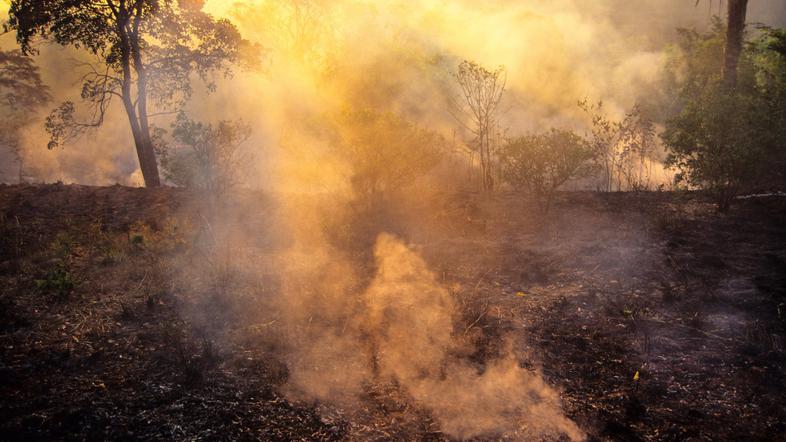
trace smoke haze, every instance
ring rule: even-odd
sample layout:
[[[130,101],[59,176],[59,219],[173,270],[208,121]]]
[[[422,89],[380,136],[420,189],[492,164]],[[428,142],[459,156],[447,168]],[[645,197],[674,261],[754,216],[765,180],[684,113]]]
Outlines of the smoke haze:
[[[243,118],[255,131],[243,147],[254,153],[253,171],[246,185],[265,189],[276,198],[277,206],[264,228],[237,229],[225,212],[211,219],[210,230],[224,233],[223,248],[252,242],[265,232],[287,238],[277,245],[271,262],[253,261],[242,264],[256,269],[258,279],[273,268],[279,283],[274,303],[281,316],[289,375],[286,392],[293,399],[325,402],[350,409],[356,406],[370,384],[391,382],[432,413],[444,433],[460,439],[506,433],[521,439],[564,436],[581,441],[584,433],[562,413],[558,389],[547,384],[538,372],[521,368],[521,356],[509,348],[498,357],[477,365],[461,355],[472,353],[472,343],[456,330],[458,308],[453,293],[441,285],[422,257],[401,238],[382,228],[373,235],[373,255],[366,259],[352,255],[325,232],[357,212],[358,197],[353,186],[354,166],[332,148],[336,131],[353,131],[334,116],[344,111],[369,109],[397,114],[458,144],[470,142],[449,111],[456,92],[451,74],[462,60],[474,60],[488,67],[505,66],[507,86],[499,125],[513,135],[550,126],[586,129],[586,117],[575,104],[582,99],[603,100],[612,114],[619,115],[656,88],[663,68],[663,47],[676,39],[675,27],[708,27],[715,2],[696,5],[694,0],[626,0],[416,1],[209,1],[205,9],[234,21],[244,36],[266,47],[266,69],[261,72],[237,71],[232,78],[220,80],[217,93],[196,92],[186,111],[196,118],[211,121]],[[42,109],[38,120],[22,130],[24,171],[32,181],[142,185],[129,128],[121,109],[115,106],[101,129],[66,147],[48,152],[42,122],[49,109]],[[46,44],[36,59],[57,103],[78,96],[80,63],[89,60],[84,54]],[[786,4],[779,0],[752,1],[748,21],[786,25]],[[4,35],[0,43],[4,49],[13,46],[12,36]],[[169,122],[165,118],[156,124],[167,129]]]
[[[318,116],[349,107],[383,107],[450,135],[458,126],[448,112],[455,93],[451,74],[460,60],[469,59],[490,67],[506,66],[509,86],[503,101],[500,126],[512,135],[550,125],[583,128],[587,121],[574,104],[580,99],[603,100],[611,112],[618,115],[654,89],[662,69],[662,48],[675,40],[677,27],[708,28],[712,15],[724,12],[718,0],[701,2],[697,7],[693,0],[641,1],[606,0],[594,2],[525,0],[510,2],[437,1],[295,1],[291,2],[208,0],[205,9],[234,21],[245,37],[260,43],[267,49],[267,73],[239,72],[231,79],[221,82],[217,93],[194,96],[187,110],[191,115],[207,120],[243,118],[255,127],[255,135],[245,147],[258,153],[257,177],[285,170],[288,159],[280,154],[281,145],[319,144],[297,123],[310,115]],[[63,149],[48,153],[42,121],[49,109],[42,109],[38,119],[23,131],[23,158],[28,180],[78,182],[89,184],[140,184],[129,128],[117,103],[103,128]],[[89,60],[83,53],[42,44],[37,59],[46,83],[53,89],[54,103],[70,99],[78,102],[80,63]],[[748,22],[782,26],[786,23],[786,4],[777,0],[751,1]],[[0,36],[0,48],[14,47],[13,34]],[[280,180],[262,180],[251,185],[280,184]],[[469,141],[467,134],[458,133],[460,142]],[[156,124],[168,128],[166,117]],[[18,175],[5,173],[6,181]]]

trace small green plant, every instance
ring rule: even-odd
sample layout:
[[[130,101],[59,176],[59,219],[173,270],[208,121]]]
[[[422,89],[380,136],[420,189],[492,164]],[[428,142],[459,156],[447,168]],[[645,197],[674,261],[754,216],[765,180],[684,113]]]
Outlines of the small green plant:
[[[144,236],[140,233],[132,233],[130,237],[130,241],[132,245],[140,246],[144,244]]]
[[[42,278],[34,280],[35,285],[38,290],[42,292],[53,292],[62,298],[68,296],[75,288],[77,284],[75,278],[69,271],[69,263],[73,260],[75,256],[81,253],[80,244],[75,235],[69,230],[64,230],[57,233],[45,252],[45,257],[50,264]]]
[[[76,287],[76,281],[72,274],[60,265],[50,270],[45,274],[43,279],[39,279],[35,280],[36,287],[42,291],[51,291],[56,293],[59,297],[63,298],[70,294]]]
[[[149,225],[142,221],[137,221],[131,225],[127,233],[128,245],[132,251],[140,251],[146,248],[147,244],[153,245],[156,242],[151,240],[155,234]]]

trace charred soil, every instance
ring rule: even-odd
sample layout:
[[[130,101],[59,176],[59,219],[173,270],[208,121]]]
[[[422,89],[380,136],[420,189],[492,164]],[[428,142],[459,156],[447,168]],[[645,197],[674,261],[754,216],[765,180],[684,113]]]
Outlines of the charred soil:
[[[564,412],[594,440],[773,440],[786,432],[786,197],[739,199],[728,214],[720,214],[698,194],[657,193],[561,193],[549,215],[541,215],[534,204],[514,195],[442,194],[406,206],[406,218],[379,212],[338,235],[336,242],[363,262],[375,234],[387,230],[415,247],[460,307],[455,332],[472,344],[473,352],[465,356],[481,370],[508,346],[524,368],[541,371],[549,384],[560,390]],[[186,190],[62,185],[0,186],[0,439],[202,439],[293,440],[446,439],[431,416],[394,385],[370,385],[364,404],[350,411],[324,403],[290,401],[284,396],[288,372],[278,331],[286,327],[266,299],[276,293],[276,279],[242,293],[242,307],[226,294],[232,284],[216,284],[215,294],[196,298],[172,277],[172,261],[200,259],[193,246],[211,231]],[[264,221],[276,203],[250,193],[254,208],[235,214],[237,222]],[[286,247],[286,237],[272,227],[253,244],[261,257],[270,249]]]

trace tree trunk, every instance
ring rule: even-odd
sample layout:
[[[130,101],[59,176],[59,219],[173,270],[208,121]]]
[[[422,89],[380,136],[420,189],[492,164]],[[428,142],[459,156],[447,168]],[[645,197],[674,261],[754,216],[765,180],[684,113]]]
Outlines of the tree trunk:
[[[154,147],[149,135],[145,136],[143,133],[140,141],[135,139],[135,145],[141,169],[145,184],[145,187],[159,187],[161,184]]]
[[[742,50],[743,36],[745,25],[747,5],[748,0],[728,0],[728,20],[725,49],[724,54],[723,77],[724,83],[731,88],[735,88],[737,83],[737,68],[740,54]]]
[[[482,189],[486,192],[493,192],[494,188],[493,170],[493,162],[491,148],[491,142],[489,134],[490,130],[490,125],[487,119],[489,117],[484,117],[478,126],[481,128],[479,137],[480,145],[481,161],[482,183]]]
[[[139,30],[142,14],[141,8],[144,2],[137,2],[137,9],[130,35],[130,45],[134,68],[137,75],[137,104],[136,108],[141,140],[137,145],[137,153],[146,187],[159,187],[161,184],[154,147],[151,138],[147,107],[147,79],[146,68],[142,58],[140,43]]]
[[[139,53],[132,50],[132,45],[138,49],[138,41],[134,42],[131,40],[137,36],[128,30],[128,17],[118,21],[118,34],[121,40],[121,62],[123,74],[122,85],[122,100],[131,128],[140,167],[146,187],[157,187],[161,185],[154,148],[151,138],[146,113],[141,121],[132,97],[132,86],[133,77],[131,73],[131,62],[132,52]],[[142,106],[145,106],[146,92],[143,76],[140,84],[138,80],[137,100],[142,99]]]
[[[149,136],[146,137],[141,128],[138,121],[132,100],[129,95],[126,95],[126,86],[124,85],[123,103],[129,120],[140,166],[146,187],[157,187],[161,185],[155,155],[154,148]]]

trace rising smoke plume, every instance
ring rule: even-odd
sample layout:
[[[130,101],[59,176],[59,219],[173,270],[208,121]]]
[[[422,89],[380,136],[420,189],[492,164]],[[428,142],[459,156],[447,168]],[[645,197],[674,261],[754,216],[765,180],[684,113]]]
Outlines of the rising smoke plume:
[[[416,404],[429,410],[435,417],[443,433],[462,439],[483,435],[510,434],[520,438],[566,435],[572,440],[582,440],[583,432],[561,412],[559,394],[537,374],[521,368],[512,350],[481,367],[455,355],[467,353],[467,343],[453,330],[458,311],[453,295],[439,284],[423,259],[399,239],[388,234],[380,234],[374,248],[376,274],[362,293],[350,279],[353,274],[350,268],[343,268],[336,254],[329,256],[312,248],[301,256],[311,264],[310,270],[301,266],[286,278],[306,279],[313,287],[288,285],[281,296],[289,315],[287,319],[291,342],[289,392],[293,398],[316,399],[351,408],[359,404],[367,385],[394,383],[410,395]]]

